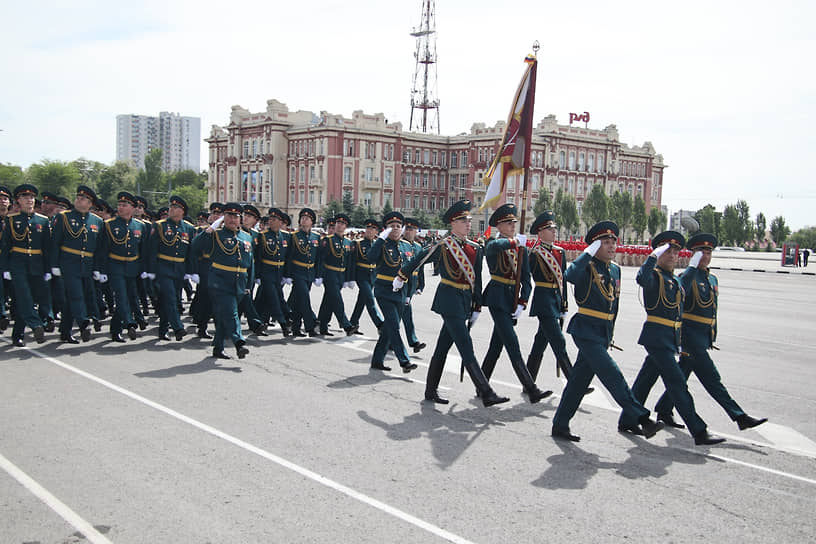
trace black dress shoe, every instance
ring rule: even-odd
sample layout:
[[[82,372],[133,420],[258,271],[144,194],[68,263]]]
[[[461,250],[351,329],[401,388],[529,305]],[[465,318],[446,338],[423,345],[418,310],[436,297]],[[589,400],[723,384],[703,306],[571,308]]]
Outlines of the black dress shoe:
[[[9,319],[8,317],[4,315],[4,316],[0,317],[0,331],[5,331],[8,327],[10,323]]]
[[[527,393],[530,403],[537,403],[553,394],[553,391],[549,390],[544,391],[538,388],[532,391]]]
[[[33,329],[33,334],[36,341],[39,345],[45,341],[44,334],[44,329],[42,326],[38,326]]]
[[[291,333],[294,338],[300,338],[307,337],[307,335],[300,331],[292,331],[292,333]]]
[[[665,426],[678,429],[682,429],[686,427],[685,426],[676,421],[673,417],[673,414],[670,413],[666,414],[657,414],[657,421],[664,422]]]
[[[237,355],[239,359],[244,359],[249,352],[249,349],[245,347],[246,342],[244,340],[240,340],[235,343],[236,351]]]
[[[364,333],[357,328],[356,328],[354,332],[354,334],[359,335],[363,335]]]
[[[102,327],[102,326],[101,322],[97,319],[93,319],[93,323],[94,331],[96,332],[100,332]]]
[[[404,373],[408,373],[417,368],[417,364],[411,363],[407,363],[409,364],[401,365],[401,366]]]
[[[80,337],[83,342],[88,342],[91,338],[90,321],[86,321],[81,324],[80,329]]]
[[[507,397],[502,397],[496,394],[492,389],[487,392],[482,394],[481,399],[484,407],[488,407],[494,405],[509,402],[510,399]]]
[[[223,350],[220,350],[216,348],[213,348],[212,356],[215,358],[222,359],[230,359],[230,357],[226,354],[225,354]]]
[[[592,393],[594,391],[594,387],[589,387],[585,390],[584,395],[586,395]]]
[[[125,343],[125,339],[123,337],[121,333],[111,333],[111,335],[112,341],[120,343]]]
[[[562,439],[575,442],[580,442],[580,437],[572,434],[568,428],[556,427],[552,427],[551,436],[554,438]]]
[[[170,341],[170,337],[168,332],[163,332],[165,333],[159,333],[158,338],[160,340],[166,341]]]
[[[665,426],[662,422],[652,420],[648,416],[644,416],[639,419],[639,422],[643,432],[644,437],[648,439],[652,437],[660,430]]]
[[[14,338],[12,342],[12,345],[16,347],[25,347],[26,344],[22,338]]]
[[[694,438],[695,445],[715,445],[724,442],[726,438],[719,437],[715,435],[709,434],[707,430],[697,434]]]
[[[70,335],[64,336],[66,335],[61,335],[60,339],[62,343],[73,344],[79,344],[79,340],[77,340],[74,336]]]
[[[175,334],[175,340],[177,341],[181,341],[187,333],[185,329],[181,328],[183,329],[176,330],[174,334]]]
[[[641,436],[645,435],[643,431],[639,426],[630,426],[618,424],[618,433],[625,433]]]
[[[320,330],[319,333],[320,336],[333,337],[334,335],[334,334],[329,332],[328,330],[324,331]]]
[[[253,329],[253,333],[257,336],[268,336],[265,325],[261,324],[262,325],[259,325]]]
[[[313,329],[308,331],[308,337],[317,337],[323,335],[317,329]]]
[[[450,400],[440,397],[436,391],[432,394],[425,393],[425,400],[438,404],[448,404]]]
[[[213,337],[207,331],[206,327],[198,327],[197,331],[197,335],[199,338],[208,339],[212,339]]]
[[[376,370],[388,371],[392,370],[391,367],[386,366],[383,364],[372,364],[370,368]]]
[[[426,344],[422,342],[417,342],[409,347],[413,347],[413,352],[416,353],[420,352],[420,351],[426,347]]]
[[[351,336],[357,332],[358,328],[358,327],[353,325],[344,329],[344,332],[345,330],[347,336]]]
[[[280,324],[284,337],[292,336],[292,332],[290,327],[286,323],[282,322]]]
[[[135,340],[137,339],[136,326],[134,323],[133,325],[129,325],[127,328],[127,334],[129,339],[131,340]]]
[[[147,321],[139,321],[138,324],[139,330],[146,330],[146,329],[148,325]]]
[[[768,421],[767,418],[756,419],[746,414],[742,414],[744,415],[739,416],[736,421],[740,430],[744,430],[758,426]]]
[[[55,329],[55,324],[53,319],[47,319],[44,327],[44,331],[49,333],[54,331]]]

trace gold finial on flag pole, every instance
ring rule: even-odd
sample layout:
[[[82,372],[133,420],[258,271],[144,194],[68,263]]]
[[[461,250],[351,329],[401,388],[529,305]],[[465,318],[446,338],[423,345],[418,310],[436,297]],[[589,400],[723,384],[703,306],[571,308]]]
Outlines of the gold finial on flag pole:
[[[537,56],[537,54],[540,48],[540,44],[539,43],[537,40],[535,40],[532,47],[534,54],[534,56]]]

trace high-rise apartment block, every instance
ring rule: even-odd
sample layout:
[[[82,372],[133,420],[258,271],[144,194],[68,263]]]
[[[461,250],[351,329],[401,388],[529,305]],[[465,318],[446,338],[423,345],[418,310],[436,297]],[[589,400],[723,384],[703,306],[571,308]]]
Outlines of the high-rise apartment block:
[[[139,168],[144,168],[144,159],[151,150],[158,148],[162,150],[163,170],[167,172],[186,170],[200,171],[200,143],[201,139],[200,118],[181,116],[177,113],[161,112],[158,117],[139,115],[117,115],[116,160],[129,162]]]

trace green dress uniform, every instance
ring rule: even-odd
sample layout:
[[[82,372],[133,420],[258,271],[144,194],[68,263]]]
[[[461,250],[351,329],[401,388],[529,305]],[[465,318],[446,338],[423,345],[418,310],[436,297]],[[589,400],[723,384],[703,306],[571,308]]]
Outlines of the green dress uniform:
[[[94,271],[100,271],[100,249],[103,236],[104,222],[100,217],[90,212],[82,213],[76,210],[69,210],[58,213],[53,225],[49,255],[52,269],[59,269],[63,281],[65,303],[62,313],[59,329],[62,340],[71,342],[72,321],[76,323],[80,330],[83,341],[90,340],[90,317],[97,315],[95,286],[92,277]]]
[[[411,302],[417,291],[422,292],[425,288],[425,282],[424,267],[414,270],[403,289],[405,296],[405,306],[402,313],[402,320],[406,335],[408,346],[412,348],[417,352],[422,349],[425,345],[418,340],[414,323]],[[404,239],[400,241],[400,249],[404,262],[410,262],[421,252],[422,246],[415,241],[411,242]]]
[[[321,334],[327,334],[332,315],[336,317],[341,327],[348,335],[353,334],[354,328],[346,315],[341,290],[343,286],[349,279],[351,273],[349,269],[351,250],[351,242],[346,238],[335,233],[322,239],[320,245],[320,268],[317,272],[317,277],[323,278],[324,293],[318,317],[318,321]]]
[[[291,334],[286,320],[285,301],[282,290],[283,272],[289,247],[289,233],[268,229],[260,233],[255,250],[255,259],[256,275],[261,279],[261,295],[258,305],[262,322],[266,323],[271,318],[278,322],[281,326],[285,336]]]
[[[373,290],[373,286],[376,264],[369,261],[368,253],[374,241],[365,238],[354,242],[351,254],[351,281],[355,281],[359,290],[355,306],[350,319],[351,325],[358,327],[364,308],[368,313],[377,330],[382,326],[383,319],[376,306]],[[373,221],[373,225],[378,227],[377,223]]]
[[[317,319],[311,307],[310,294],[310,288],[316,277],[315,274],[319,265],[319,245],[320,239],[317,234],[299,230],[291,236],[291,242],[285,265],[285,277],[292,279],[292,289],[290,294],[289,305],[292,310],[292,331],[295,336],[303,336],[300,332],[301,324],[304,325],[310,336],[320,335],[317,325]],[[305,209],[300,211],[300,215],[309,214],[314,220],[315,216],[313,210]]]
[[[188,256],[190,246],[195,234],[195,227],[190,223],[183,220],[176,222],[167,218],[157,221],[153,226],[153,232],[149,241],[149,256],[147,264],[148,273],[155,274],[158,289],[159,303],[159,337],[165,340],[170,327],[174,330],[177,341],[185,335],[179,312],[181,284],[185,276],[192,273],[192,263]]]
[[[252,296],[252,291],[254,287],[254,280],[248,287],[249,293],[240,299],[238,304],[239,316],[245,316],[249,327],[257,336],[267,336],[266,327],[266,321],[261,319],[258,311],[255,306]],[[255,230],[242,227],[243,232],[249,236],[252,241],[253,255],[255,254],[260,233]]]

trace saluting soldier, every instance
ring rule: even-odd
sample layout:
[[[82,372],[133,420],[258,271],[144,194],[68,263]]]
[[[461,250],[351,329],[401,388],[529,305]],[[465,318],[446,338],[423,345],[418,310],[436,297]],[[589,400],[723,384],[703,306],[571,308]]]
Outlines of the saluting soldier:
[[[283,272],[289,248],[290,236],[280,229],[286,221],[284,212],[274,207],[268,210],[268,229],[260,233],[255,250],[255,259],[256,274],[261,280],[258,305],[262,320],[265,324],[271,318],[279,323],[285,337],[291,336],[291,331],[286,316],[286,303],[282,292]]]
[[[377,265],[374,292],[378,304],[383,313],[384,321],[379,330],[379,337],[372,354],[371,368],[387,371],[392,369],[384,364],[385,356],[389,348],[393,350],[405,374],[418,367],[412,363],[399,333],[400,318],[405,306],[404,295],[402,285],[396,286],[395,281],[403,265],[399,244],[405,219],[400,212],[393,211],[386,214],[383,219],[385,227],[366,254],[370,263]]]
[[[717,330],[718,279],[708,270],[713,250],[719,243],[713,234],[701,233],[693,236],[687,241],[687,248],[693,252],[689,265],[680,277],[685,293],[681,332],[683,352],[681,354],[679,366],[686,380],[693,371],[709,394],[718,402],[732,420],[736,422],[740,430],[745,430],[767,422],[767,418],[760,419],[749,416],[730,395],[723,383],[716,367],[708,352],[713,347],[716,340]],[[672,412],[675,403],[667,390],[661,397],[655,407],[659,419],[669,426],[677,428],[684,427],[673,419]]]
[[[696,445],[711,445],[723,442],[724,438],[709,435],[705,422],[696,413],[693,399],[688,390],[685,377],[679,367],[676,358],[680,350],[680,339],[684,293],[679,279],[673,273],[679,253],[685,244],[685,239],[679,232],[665,231],[656,235],[652,241],[653,250],[638,272],[637,283],[643,288],[643,301],[647,315],[638,343],[644,346],[648,354],[632,386],[633,395],[640,403],[644,403],[657,378],[661,377],[670,395],[693,437]],[[629,414],[621,414],[618,426],[619,431],[641,434]]]
[[[349,269],[351,250],[351,242],[345,238],[345,230],[350,222],[349,216],[344,213],[339,213],[334,218],[334,232],[321,240],[320,261],[320,269],[316,274],[323,279],[324,294],[318,317],[320,333],[325,336],[333,336],[328,329],[332,315],[336,317],[341,327],[345,331],[347,336],[354,334],[356,329],[350,322],[345,312],[341,289],[345,287],[350,287],[348,282],[352,274]]]
[[[100,257],[103,279],[108,279],[115,301],[115,311],[110,322],[111,339],[115,342],[125,342],[121,332],[126,328],[129,339],[133,340],[137,339],[136,326],[143,330],[147,328],[147,322],[138,305],[138,278],[147,279],[146,264],[148,249],[148,226],[134,217],[137,201],[133,195],[124,191],[117,194],[117,216],[104,222],[104,231],[101,241]]]
[[[316,219],[316,213],[309,208],[303,208],[299,213],[299,230],[292,235],[290,249],[287,255],[285,271],[286,283],[292,284],[289,302],[292,312],[292,333],[294,337],[301,337],[306,336],[300,331],[301,323],[305,326],[309,336],[314,337],[320,334],[317,319],[311,307],[311,303],[309,294],[312,283],[318,286],[322,285],[322,279],[315,276],[316,270],[319,264],[319,236],[311,231]]]
[[[618,313],[620,290],[620,267],[613,262],[617,248],[618,225],[611,221],[602,221],[589,228],[584,241],[589,244],[580,256],[570,265],[565,274],[566,280],[575,286],[574,294],[579,307],[578,311],[571,319],[567,329],[579,350],[577,358],[553,420],[552,437],[579,442],[580,437],[571,433],[569,423],[579,406],[594,375],[598,377],[627,415],[640,426],[646,438],[651,438],[663,425],[650,419],[650,413],[633,395],[616,363],[607,352],[613,343],[614,324]]]
[[[192,274],[192,263],[188,257],[190,245],[194,237],[195,226],[182,220],[188,209],[187,204],[181,197],[174,195],[170,199],[170,204],[167,218],[157,221],[154,225],[154,230],[149,243],[149,258],[147,264],[147,269],[150,279],[156,279],[158,286],[159,308],[159,340],[170,340],[168,333],[169,327],[173,329],[177,341],[181,340],[186,334],[178,309],[182,281],[190,278]]]
[[[50,229],[48,219],[44,216],[34,212],[34,203],[38,192],[37,188],[29,184],[22,184],[15,187],[13,194],[20,211],[7,215],[2,238],[3,248],[1,254],[4,264],[0,265],[4,278],[11,281],[14,293],[13,302],[14,325],[12,331],[13,345],[20,347],[26,346],[23,338],[26,325],[32,330],[37,343],[44,342],[44,322],[41,315],[48,314],[47,283],[51,278],[47,257],[47,251],[50,241]],[[38,314],[35,304],[41,307]]]
[[[484,250],[490,273],[490,280],[483,294],[483,304],[487,306],[494,323],[489,349],[481,368],[489,381],[503,346],[507,352],[516,375],[531,403],[536,403],[552,394],[552,391],[543,391],[537,387],[523,359],[514,326],[527,304],[531,291],[529,263],[525,236],[515,232],[518,220],[515,204],[504,204],[495,210],[489,220],[489,225],[499,230],[499,236],[488,240]]]
[[[378,235],[380,230],[379,222],[370,218],[365,221],[365,230],[362,239],[355,241],[352,247],[351,258],[351,272],[350,281],[354,283],[359,290],[355,306],[350,319],[351,324],[356,328],[356,334],[362,334],[359,330],[359,320],[365,308],[377,330],[382,326],[383,319],[375,303],[373,287],[376,264],[369,261],[368,252]]]
[[[63,281],[65,305],[62,311],[59,329],[61,341],[72,344],[80,343],[72,334],[72,321],[77,323],[83,343],[91,339],[91,315],[95,315],[96,296],[93,277],[100,277],[100,245],[104,224],[101,218],[90,211],[96,196],[92,189],[81,184],[77,189],[73,210],[63,211],[55,216],[52,228],[51,246],[49,256],[53,280],[60,277]],[[90,306],[94,311],[89,311]]]
[[[213,340],[213,358],[230,359],[224,352],[225,339],[229,338],[234,344],[238,358],[243,359],[249,352],[242,334],[238,310],[239,301],[248,296],[254,273],[253,241],[251,236],[241,228],[241,216],[244,209],[239,203],[227,203],[224,207],[224,215],[194,240],[195,253],[205,253],[210,255],[210,270],[208,275],[209,293],[212,301],[216,327],[215,336]]]
[[[4,186],[0,186],[0,332],[5,331],[10,322],[6,310],[6,296],[7,292],[5,285],[8,281],[5,277],[7,262],[4,245],[5,225],[5,220],[10,206],[12,195],[11,190]]]
[[[469,330],[478,318],[482,303],[482,282],[481,278],[483,251],[480,245],[467,240],[472,218],[470,211],[472,205],[469,200],[459,200],[444,213],[444,222],[450,225],[450,234],[435,245],[422,250],[413,261],[403,266],[394,282],[394,288],[401,289],[412,273],[429,259],[436,263],[441,277],[431,309],[442,316],[443,324],[431,359],[426,381],[425,399],[436,403],[447,404],[448,400],[439,396],[438,389],[448,351],[455,342],[464,367],[468,372],[485,406],[508,402],[510,398],[498,396],[489,384],[476,359]]]
[[[415,269],[404,288],[405,300],[405,307],[402,313],[402,319],[408,344],[415,354],[427,347],[425,343],[418,340],[414,323],[411,302],[414,296],[421,295],[425,287],[424,267]],[[411,262],[423,248],[416,240],[417,233],[420,227],[419,222],[414,218],[405,218],[405,227],[400,244],[400,249],[404,262]]]

